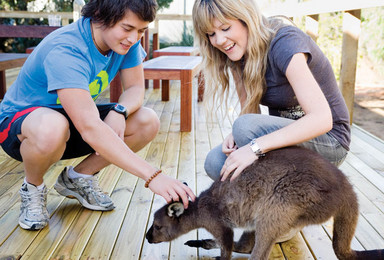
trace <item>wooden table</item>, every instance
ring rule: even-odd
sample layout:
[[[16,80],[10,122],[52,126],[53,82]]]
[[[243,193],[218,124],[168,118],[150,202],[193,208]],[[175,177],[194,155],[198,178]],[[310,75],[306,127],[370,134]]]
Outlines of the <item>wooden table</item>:
[[[23,65],[29,55],[30,54],[10,53],[0,53],[0,96],[1,100],[3,98],[6,91],[6,79],[5,70],[20,67]]]
[[[147,61],[143,63],[144,67],[144,73],[145,79],[162,80],[162,101],[169,101],[169,80],[181,80],[180,94],[181,100],[180,128],[180,131],[187,132],[191,132],[192,120],[192,83],[194,76],[200,72],[200,67],[202,59],[200,56],[161,56]]]
[[[199,56],[199,50],[197,47],[185,46],[171,46],[169,47],[164,48],[157,50],[156,49],[153,53],[153,57],[166,56]]]
[[[164,48],[160,49],[153,52],[153,57],[168,56],[199,56],[200,52],[198,47],[188,46],[171,46]],[[202,101],[205,87],[205,83],[203,73],[201,72],[199,73],[198,86],[198,101]],[[160,85],[159,80],[154,80],[153,83],[153,87],[158,89]]]

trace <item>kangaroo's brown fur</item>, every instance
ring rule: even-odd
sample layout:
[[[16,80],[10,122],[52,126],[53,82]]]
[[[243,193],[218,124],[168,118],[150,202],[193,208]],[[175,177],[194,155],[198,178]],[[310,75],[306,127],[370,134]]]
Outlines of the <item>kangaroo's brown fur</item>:
[[[146,237],[150,243],[156,243],[173,240],[179,236],[197,228],[204,228],[212,234],[216,240],[190,241],[189,245],[209,248],[214,247],[217,242],[221,249],[221,259],[230,259],[232,250],[245,253],[251,253],[251,259],[268,259],[271,249],[277,238],[287,233],[294,228],[302,228],[307,225],[323,223],[334,216],[333,246],[335,253],[339,259],[384,259],[384,250],[360,251],[353,251],[350,247],[357,223],[359,212],[357,198],[352,186],[340,170],[315,152],[299,147],[289,147],[269,152],[264,158],[261,158],[245,169],[241,175],[233,181],[215,181],[210,188],[200,194],[195,202],[190,202],[188,209],[184,210],[183,205],[178,202],[166,205],[155,213],[153,225],[149,230]],[[236,226],[246,230],[241,238],[237,243],[233,243],[233,230]]]

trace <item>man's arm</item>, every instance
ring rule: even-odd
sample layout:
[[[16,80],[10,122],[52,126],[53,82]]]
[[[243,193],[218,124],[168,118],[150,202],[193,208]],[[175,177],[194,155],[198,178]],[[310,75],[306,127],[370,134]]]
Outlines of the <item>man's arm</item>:
[[[120,74],[123,87],[123,93],[119,98],[118,102],[126,107],[128,112],[128,115],[134,112],[141,107],[143,103],[145,90],[144,83],[144,78],[143,65],[141,64],[132,68],[130,68],[121,70],[121,74]]]
[[[96,151],[108,161],[128,171],[145,180],[149,178],[154,173],[154,168],[133,152],[115,132],[113,129],[100,119],[98,110],[88,91],[81,89],[62,89],[57,91],[61,102],[65,110],[84,140],[86,142]]]

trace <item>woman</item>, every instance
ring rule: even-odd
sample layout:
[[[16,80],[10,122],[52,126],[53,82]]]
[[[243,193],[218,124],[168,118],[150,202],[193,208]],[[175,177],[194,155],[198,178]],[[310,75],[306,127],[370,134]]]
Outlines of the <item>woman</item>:
[[[261,156],[268,156],[268,151],[292,145],[300,145],[315,150],[336,165],[340,165],[345,158],[349,149],[350,137],[349,114],[339,89],[329,61],[311,38],[294,26],[285,24],[279,18],[264,18],[253,0],[196,0],[193,10],[193,21],[196,36],[204,62],[206,85],[206,100],[210,98],[220,105],[227,102],[231,74],[234,80],[241,108],[241,114],[233,124],[232,133],[225,138],[223,144],[210,151],[205,162],[205,170],[211,178],[225,180],[233,170],[232,180],[241,174],[242,170]],[[269,115],[259,114],[259,104],[269,107]]]

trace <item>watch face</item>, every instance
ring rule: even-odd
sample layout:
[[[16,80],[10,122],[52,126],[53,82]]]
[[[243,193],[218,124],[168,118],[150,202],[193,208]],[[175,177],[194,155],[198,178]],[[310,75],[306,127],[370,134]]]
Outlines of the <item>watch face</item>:
[[[114,108],[116,109],[114,110],[124,113],[126,110],[127,109],[123,106],[119,104],[116,104]]]

